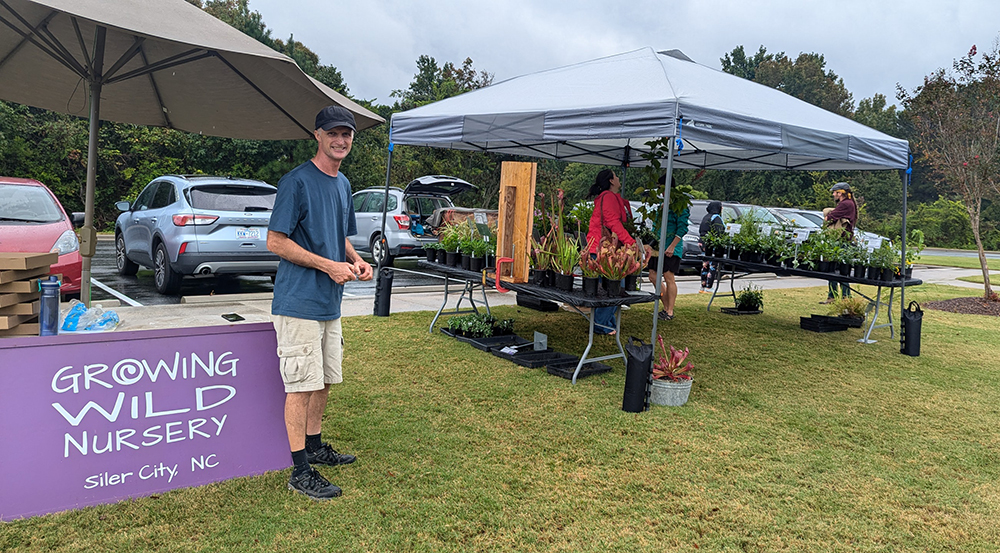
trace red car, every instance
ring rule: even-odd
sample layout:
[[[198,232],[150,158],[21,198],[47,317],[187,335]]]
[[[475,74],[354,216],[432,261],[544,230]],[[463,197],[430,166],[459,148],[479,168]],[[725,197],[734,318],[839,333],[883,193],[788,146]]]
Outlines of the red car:
[[[62,274],[62,294],[74,295],[80,293],[82,258],[79,251],[79,242],[73,227],[82,225],[84,213],[75,213],[69,218],[56,197],[44,184],[35,180],[7,177],[0,177],[0,252],[37,252],[44,253],[58,251],[60,255],[57,263],[51,267],[51,274]]]

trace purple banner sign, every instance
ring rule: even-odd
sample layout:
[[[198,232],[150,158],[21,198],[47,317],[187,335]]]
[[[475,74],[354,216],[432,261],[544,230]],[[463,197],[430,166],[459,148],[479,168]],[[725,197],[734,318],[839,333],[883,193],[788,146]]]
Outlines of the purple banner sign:
[[[274,330],[271,323],[69,336],[19,338],[0,340],[0,521],[104,503],[284,468],[291,465],[283,420],[284,391],[279,373]]]

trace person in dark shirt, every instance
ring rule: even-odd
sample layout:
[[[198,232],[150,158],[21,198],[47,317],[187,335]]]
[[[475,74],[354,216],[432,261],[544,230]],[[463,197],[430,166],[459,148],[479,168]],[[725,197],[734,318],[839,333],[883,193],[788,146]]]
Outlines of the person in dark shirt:
[[[825,226],[842,229],[848,238],[853,238],[853,234],[857,221],[858,212],[852,189],[847,182],[839,182],[832,186],[830,190],[837,207],[824,209]],[[829,281],[828,298],[820,304],[828,304],[834,302],[838,294],[837,289],[837,283]],[[841,297],[850,297],[850,286],[846,283],[840,283],[840,291]]]
[[[286,393],[284,416],[293,465],[288,487],[313,499],[324,500],[341,495],[341,489],[328,481],[310,465],[346,465],[355,461],[355,456],[339,453],[322,440],[321,428],[330,386],[342,382],[343,335],[341,325],[341,304],[344,282],[372,279],[373,269],[355,251],[347,237],[357,233],[350,183],[339,167],[351,151],[356,126],[353,114],[341,106],[329,106],[317,114],[314,135],[318,143],[316,155],[292,170],[280,179],[268,230],[267,247],[281,258],[275,281],[272,305],[272,321],[275,328],[280,370]]]
[[[722,204],[720,201],[711,201],[708,206],[706,214],[701,221],[699,229],[699,245],[702,251],[705,251],[703,240],[705,236],[714,231],[719,234],[725,233],[725,225],[721,216]],[[717,267],[712,263],[705,261],[703,264],[701,274],[701,288],[698,293],[709,293],[717,276]]]

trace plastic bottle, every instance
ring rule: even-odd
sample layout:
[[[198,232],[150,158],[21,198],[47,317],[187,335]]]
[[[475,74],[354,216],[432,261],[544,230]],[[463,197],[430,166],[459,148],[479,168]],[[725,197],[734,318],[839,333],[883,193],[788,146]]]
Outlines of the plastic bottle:
[[[40,313],[39,319],[40,325],[40,336],[58,335],[59,317],[60,283],[57,277],[53,275],[46,280],[40,281],[41,294]]]

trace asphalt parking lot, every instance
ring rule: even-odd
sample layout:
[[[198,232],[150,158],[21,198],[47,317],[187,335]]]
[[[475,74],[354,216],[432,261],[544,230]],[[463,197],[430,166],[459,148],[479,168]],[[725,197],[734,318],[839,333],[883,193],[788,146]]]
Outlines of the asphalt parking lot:
[[[270,293],[274,289],[269,277],[262,276],[216,277],[205,277],[185,278],[179,293],[175,295],[164,295],[157,292],[153,282],[153,272],[149,269],[140,269],[136,276],[122,276],[117,273],[113,237],[109,235],[100,235],[92,265],[92,297],[95,301],[113,299],[120,301],[122,305],[164,305],[181,303],[182,297],[195,297],[225,295]],[[416,270],[417,258],[397,260],[395,264],[398,269],[394,274],[393,288],[435,285],[443,283],[439,278],[409,273]],[[345,296],[373,296],[375,292],[375,280],[367,282],[349,282],[345,287]]]

